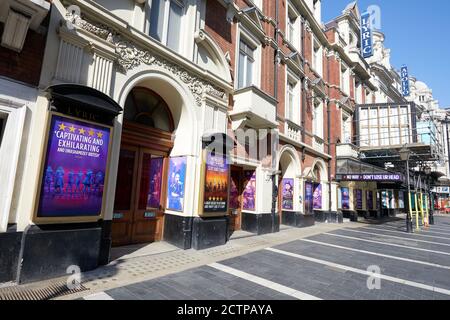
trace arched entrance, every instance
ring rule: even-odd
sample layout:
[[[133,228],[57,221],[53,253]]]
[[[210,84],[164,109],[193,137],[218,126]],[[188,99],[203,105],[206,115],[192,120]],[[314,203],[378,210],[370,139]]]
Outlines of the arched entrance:
[[[300,162],[296,150],[292,147],[286,146],[280,151],[279,168],[280,174],[278,184],[278,210],[280,213],[280,224],[288,224],[292,221],[292,217],[299,212],[299,193],[300,195],[298,175],[301,173],[300,168]]]
[[[311,167],[306,169],[304,174],[305,180],[305,213],[310,214],[315,214],[317,220],[322,221],[324,218],[324,213],[327,209],[328,190],[327,176],[328,178],[325,162],[320,159],[316,159]]]
[[[128,95],[125,103],[121,145],[117,178],[112,230],[113,246],[157,241],[162,239],[164,214],[167,185],[168,158],[173,146],[173,140],[174,122],[169,107],[162,97],[152,90],[142,87],[134,87]]]

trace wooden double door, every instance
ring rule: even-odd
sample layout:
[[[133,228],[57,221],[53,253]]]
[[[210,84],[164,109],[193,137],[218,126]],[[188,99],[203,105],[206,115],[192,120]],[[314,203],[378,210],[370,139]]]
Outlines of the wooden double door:
[[[116,189],[112,230],[113,246],[117,246],[141,243],[148,243],[161,240],[163,235],[164,211],[167,186],[166,188],[168,161],[167,153],[143,147],[131,145],[122,145],[120,155]]]
[[[245,181],[243,168],[232,166],[231,169],[230,179],[231,179],[230,191],[229,212],[229,216],[230,222],[229,229],[230,235],[235,231],[241,230],[242,220],[242,212],[243,194]]]

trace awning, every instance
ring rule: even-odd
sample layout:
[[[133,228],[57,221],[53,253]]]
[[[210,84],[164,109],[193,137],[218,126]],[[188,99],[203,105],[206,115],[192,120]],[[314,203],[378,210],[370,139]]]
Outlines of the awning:
[[[405,178],[403,174],[396,172],[391,172],[380,167],[379,167],[353,159],[337,159],[337,168],[336,181],[351,181],[374,182],[382,182],[401,183],[405,182]]]
[[[91,110],[112,115],[115,117],[120,114],[123,110],[121,106],[111,98],[102,92],[90,87],[74,84],[59,84],[48,87],[46,90],[49,94],[49,99],[53,101],[55,104],[62,103],[69,104]]]

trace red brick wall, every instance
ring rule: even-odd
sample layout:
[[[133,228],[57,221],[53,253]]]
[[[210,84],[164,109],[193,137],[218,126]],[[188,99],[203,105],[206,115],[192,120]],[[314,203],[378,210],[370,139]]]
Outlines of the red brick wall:
[[[0,46],[0,75],[35,86],[39,84],[46,37],[29,29],[23,49],[20,53],[11,50]],[[0,23],[0,34],[4,33],[3,32],[4,25]]]

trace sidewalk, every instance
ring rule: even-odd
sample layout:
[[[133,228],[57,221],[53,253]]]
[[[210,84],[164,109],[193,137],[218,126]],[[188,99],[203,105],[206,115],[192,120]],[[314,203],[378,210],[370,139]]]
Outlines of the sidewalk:
[[[343,228],[356,228],[361,227],[361,223],[347,222],[343,224],[333,224],[319,223],[312,227],[301,229],[282,226],[279,233],[263,235],[259,236],[242,231],[236,232],[226,245],[200,251],[192,250],[181,250],[165,242],[161,242],[145,245],[114,248],[111,255],[114,260],[109,264],[89,272],[81,273],[81,288],[67,292],[63,288],[69,277],[64,277],[30,284],[0,289],[0,301],[5,293],[20,292],[12,295],[26,299],[30,296],[42,299],[73,300],[102,291],[153,279],[243,255],[277,245],[291,242],[303,238]],[[40,291],[39,295],[28,293],[31,291]]]

